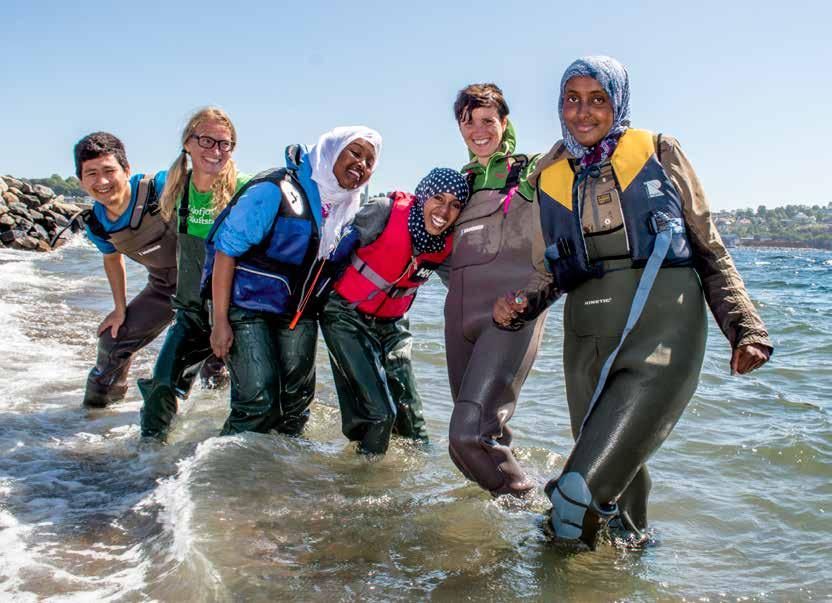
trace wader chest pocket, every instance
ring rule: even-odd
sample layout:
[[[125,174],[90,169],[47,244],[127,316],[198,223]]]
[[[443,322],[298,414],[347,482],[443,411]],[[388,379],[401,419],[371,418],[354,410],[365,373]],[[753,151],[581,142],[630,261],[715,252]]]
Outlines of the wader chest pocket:
[[[472,198],[455,225],[454,234],[454,247],[452,257],[452,269],[458,269],[468,266],[484,264],[492,261],[499,253],[502,246],[503,226],[505,220],[502,207],[504,197],[498,191],[481,191]]]
[[[579,192],[583,197],[582,216],[582,227],[585,234],[594,235],[614,231],[623,226],[624,220],[620,197],[613,178],[611,171],[603,170],[599,178],[586,182],[581,186],[586,189]]]

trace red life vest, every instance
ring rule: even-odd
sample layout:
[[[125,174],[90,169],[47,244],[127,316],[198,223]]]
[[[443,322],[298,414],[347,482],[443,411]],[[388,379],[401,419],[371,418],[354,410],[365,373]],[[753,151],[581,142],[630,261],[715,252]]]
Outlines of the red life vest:
[[[350,264],[334,286],[334,290],[363,313],[381,318],[399,318],[407,312],[413,302],[418,287],[429,279],[430,274],[448,257],[452,249],[452,234],[447,234],[445,247],[441,252],[413,255],[413,248],[408,226],[409,211],[416,198],[408,193],[396,192],[391,195],[392,203],[391,213],[385,228],[375,241],[359,249],[354,253]]]

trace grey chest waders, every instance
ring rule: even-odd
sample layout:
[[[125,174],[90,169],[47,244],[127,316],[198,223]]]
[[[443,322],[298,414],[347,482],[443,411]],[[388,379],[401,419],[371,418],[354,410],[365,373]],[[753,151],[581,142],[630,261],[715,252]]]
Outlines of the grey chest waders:
[[[455,225],[448,294],[445,306],[445,337],[447,362],[454,407],[450,423],[449,450],[452,460],[464,475],[495,495],[506,494],[521,495],[532,488],[511,450],[512,433],[507,423],[513,414],[519,393],[533,363],[540,343],[545,314],[517,331],[500,330],[492,322],[492,310],[495,299],[510,290],[523,288],[534,271],[531,259],[532,249],[531,204],[517,192],[520,172],[525,165],[525,157],[518,156],[502,189],[477,191],[468,202]]]
[[[88,224],[94,233],[113,244],[116,250],[146,267],[148,271],[148,284],[127,306],[126,318],[114,339],[109,328],[99,336],[96,365],[89,373],[84,400],[86,406],[103,407],[124,397],[127,389],[127,374],[134,353],[156,338],[167,326],[173,317],[171,298],[177,279],[176,256],[176,234],[172,226],[163,220],[159,211],[157,193],[153,178],[146,176],[139,181],[136,201],[127,227],[114,232],[106,232],[92,213],[88,214]]]

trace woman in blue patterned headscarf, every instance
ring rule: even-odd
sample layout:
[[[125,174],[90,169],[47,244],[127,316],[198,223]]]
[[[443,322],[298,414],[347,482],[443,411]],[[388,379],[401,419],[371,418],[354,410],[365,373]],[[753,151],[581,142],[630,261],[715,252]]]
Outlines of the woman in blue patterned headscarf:
[[[450,168],[435,168],[416,186],[415,195],[396,191],[387,197],[370,200],[356,215],[350,236],[357,239],[357,247],[342,275],[337,280],[320,316],[321,329],[328,347],[334,380],[337,391],[344,435],[357,444],[358,452],[383,455],[387,450],[392,433],[418,441],[428,441],[428,435],[410,359],[412,339],[406,314],[415,298],[417,290],[448,257],[452,247],[452,228],[469,196],[469,188],[465,176]]]
[[[573,62],[563,75],[558,109],[564,136],[541,161],[529,181],[536,185],[540,235],[534,249],[546,251],[534,259],[539,272],[523,292],[512,292],[495,303],[493,319],[503,326],[519,325],[534,318],[560,295],[568,293],[564,311],[564,371],[572,431],[576,442],[560,476],[547,484],[546,492],[552,502],[551,529],[558,540],[593,548],[599,531],[606,526],[627,545],[647,542],[647,503],[651,482],[645,463],[669,435],[696,390],[705,349],[706,334],[705,299],[732,346],[731,370],[743,374],[763,365],[772,351],[771,341],[714,226],[698,179],[675,139],[630,127],[629,78],[625,67],[610,57],[584,57]]]
[[[630,99],[629,76],[624,66],[615,59],[604,56],[591,56],[577,59],[566,70],[561,81],[558,111],[561,122],[564,144],[571,154],[581,159],[583,164],[600,163],[611,155],[620,137],[630,125]],[[589,147],[582,145],[571,132],[564,119],[564,99],[568,83],[575,77],[593,78],[606,94],[612,111],[612,123],[607,133],[600,141]]]

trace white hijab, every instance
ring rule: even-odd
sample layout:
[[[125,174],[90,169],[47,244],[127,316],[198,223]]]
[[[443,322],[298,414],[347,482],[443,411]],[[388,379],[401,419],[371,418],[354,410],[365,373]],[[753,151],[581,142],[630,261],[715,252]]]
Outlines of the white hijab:
[[[382,144],[382,139],[378,131],[362,126],[336,127],[321,136],[316,144],[310,148],[308,155],[312,169],[312,179],[317,184],[323,206],[328,208],[328,215],[323,221],[323,226],[317,258],[326,258],[336,247],[343,228],[352,221],[360,206],[361,189],[348,190],[340,186],[333,172],[333,167],[341,152],[352,142],[358,139],[364,139],[374,147],[377,163]]]

